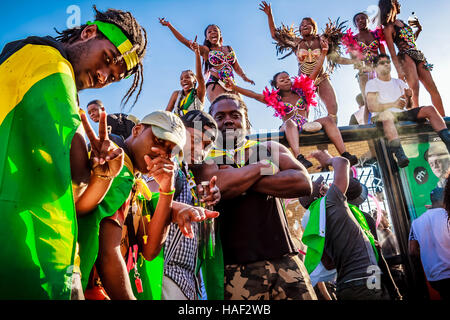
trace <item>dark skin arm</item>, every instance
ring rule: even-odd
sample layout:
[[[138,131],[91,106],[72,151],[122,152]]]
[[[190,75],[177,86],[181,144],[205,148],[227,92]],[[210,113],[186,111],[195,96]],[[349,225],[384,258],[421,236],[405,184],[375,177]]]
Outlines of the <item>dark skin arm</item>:
[[[167,106],[165,110],[165,111],[172,112],[175,106],[175,104],[179,91],[177,90],[178,91],[174,91],[171,96]]]
[[[202,71],[201,59],[200,46],[195,42],[196,38],[193,43],[192,41],[191,48],[195,54],[195,66],[197,82],[197,95],[200,100],[200,101],[204,102],[205,101],[206,91],[206,86],[204,77]]]
[[[409,255],[415,258],[420,258],[420,246],[418,241],[416,240],[409,240],[409,248],[408,246]]]
[[[320,167],[325,168],[323,167],[332,166],[334,170],[334,180],[333,184],[344,194],[345,194],[348,188],[349,182],[349,174],[350,164],[348,160],[342,157],[333,157],[326,151],[315,151],[311,153],[311,157],[316,158],[320,164]]]
[[[269,28],[271,36],[276,42],[277,40],[275,30],[276,30],[276,26],[275,25],[271,7],[272,6],[265,1],[262,1],[259,8],[262,11],[267,15]]]
[[[327,40],[321,37],[320,39],[321,49],[321,54],[318,59],[317,62],[317,63],[314,69],[309,76],[309,78],[314,81],[322,69],[325,58],[328,52],[329,46]]]
[[[226,87],[245,96],[252,98],[264,104],[266,104],[263,94],[260,94],[248,89],[243,88],[236,85],[229,79],[227,79],[226,83]]]
[[[237,58],[235,62],[232,66],[236,73],[245,81],[250,83],[254,85],[255,84],[253,80],[249,79],[244,72],[241,67],[237,60]],[[230,53],[233,50],[230,46]]]
[[[187,39],[171,25],[171,23],[164,18],[159,18],[159,22],[164,26],[168,27],[177,40],[178,40],[187,47],[192,50],[191,46],[192,42]],[[209,51],[208,47],[204,46],[205,45],[200,45],[199,48],[201,56],[204,57],[208,55]]]
[[[92,151],[92,172],[88,156],[86,144],[81,131],[77,131],[73,139],[70,153],[72,178],[74,183],[80,186],[74,196],[77,215],[82,215],[92,211],[103,199],[109,188],[113,179],[120,171],[123,165],[123,150],[117,147],[108,139],[106,127],[106,112],[100,112],[99,133],[98,138],[86,118],[85,112],[80,115],[84,129],[91,143]]]
[[[280,171],[276,174],[264,176],[251,186],[251,190],[281,198],[294,198],[311,194],[312,190],[312,183],[309,174],[302,164],[301,164],[294,158],[286,147],[278,143],[272,141],[267,143],[268,149],[270,150],[273,161],[277,163]]]
[[[222,199],[229,199],[237,197],[248,190],[255,182],[261,178],[261,169],[266,168],[271,168],[272,165],[260,162],[239,168],[234,168],[230,166],[223,166],[221,170],[217,164],[205,164],[198,168],[194,174],[202,180],[210,180],[213,176],[217,176],[217,185],[220,190]]]

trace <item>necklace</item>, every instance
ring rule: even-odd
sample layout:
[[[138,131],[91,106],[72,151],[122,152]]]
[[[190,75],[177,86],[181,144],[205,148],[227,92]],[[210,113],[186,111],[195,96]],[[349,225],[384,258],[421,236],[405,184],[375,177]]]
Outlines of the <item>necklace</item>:
[[[315,40],[315,38],[316,37],[312,36],[312,40],[309,40],[309,41],[304,38],[302,39],[304,40],[306,45],[309,50],[310,50]]]

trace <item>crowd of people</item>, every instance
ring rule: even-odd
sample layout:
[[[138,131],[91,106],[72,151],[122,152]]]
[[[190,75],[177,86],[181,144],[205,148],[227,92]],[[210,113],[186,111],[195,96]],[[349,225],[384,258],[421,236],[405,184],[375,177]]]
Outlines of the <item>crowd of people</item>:
[[[389,241],[396,241],[385,220],[383,232],[378,232],[374,218],[360,208],[367,197],[367,188],[352,173],[359,159],[347,150],[337,124],[338,104],[330,76],[337,64],[353,65],[358,72],[357,77],[361,93],[358,99],[360,109],[352,119],[354,125],[373,123],[382,131],[399,168],[406,168],[410,162],[402,147],[396,127],[398,121],[429,122],[449,153],[450,135],[444,120],[444,107],[430,73],[432,66],[414,44],[422,28],[418,20],[406,23],[398,19],[400,5],[397,0],[379,0],[380,27],[369,31],[369,17],[364,11],[355,14],[353,21],[358,30],[356,36],[341,23],[329,23],[321,35],[313,18],[303,17],[297,30],[283,25],[276,27],[271,5],[262,0],[259,9],[267,15],[270,35],[276,42],[277,54],[296,54],[299,67],[296,77],[282,70],[273,76],[270,87],[258,92],[238,86],[234,79],[234,72],[246,82],[254,84],[239,64],[234,49],[224,44],[220,28],[216,25],[206,26],[203,45],[187,39],[166,18],[159,18],[160,24],[195,54],[195,69],[180,72],[180,89],[173,92],[164,110],[153,111],[140,119],[130,114],[108,113],[100,98],[79,106],[78,92],[88,88],[100,88],[133,76],[132,84],[121,102],[125,105],[135,94],[135,104],[143,89],[143,62],[147,49],[147,33],[130,12],[112,9],[101,12],[94,6],[96,20],[62,32],[56,37],[31,37],[6,44],[0,55],[0,140],[0,203],[2,223],[0,227],[0,299],[127,300],[279,300],[401,300],[405,294],[393,267],[387,261]],[[449,299],[450,259],[450,186],[448,175],[442,172],[438,186],[431,193],[432,208],[412,223],[410,238],[410,256],[420,258],[428,281],[443,299]],[[282,122],[279,130],[285,134],[288,147],[274,140],[258,141],[249,139],[250,122],[244,97],[252,98],[272,108]],[[299,249],[290,232],[283,199],[297,199],[306,211],[302,220],[304,252]],[[322,148],[307,155],[300,152],[301,132],[316,132],[323,130],[338,152],[337,157]],[[314,181],[307,169],[313,166],[312,159],[320,164],[321,171],[334,171],[333,183],[327,186],[321,177]],[[431,95],[433,106],[419,106],[419,80]],[[318,98],[325,105],[328,115],[310,122],[310,110],[318,105]],[[391,78],[391,60],[397,71],[399,79]],[[98,133],[91,127],[88,117],[98,125]]]

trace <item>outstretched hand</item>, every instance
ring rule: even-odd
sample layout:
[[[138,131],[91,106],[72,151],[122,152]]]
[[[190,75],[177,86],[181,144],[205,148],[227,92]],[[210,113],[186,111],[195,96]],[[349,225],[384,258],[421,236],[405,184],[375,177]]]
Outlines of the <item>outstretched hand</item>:
[[[158,18],[161,25],[169,27],[167,26],[170,26],[170,22],[164,18]]]
[[[219,216],[219,212],[215,211],[208,210],[204,208],[199,207],[195,207],[184,203],[174,202],[172,206],[172,222],[177,223],[183,235],[189,238],[193,238],[194,234],[192,228],[192,222],[200,222],[204,220],[209,219],[215,218]]]
[[[270,15],[272,14],[271,7],[272,6],[265,1],[262,1],[259,6],[259,9],[265,13],[265,14]]]
[[[99,132],[98,138],[87,119],[87,117],[84,111],[80,113],[82,124],[91,145],[91,153],[92,169],[95,175],[99,176],[112,178],[117,176],[120,172],[123,166],[124,156],[123,150],[115,145],[108,137],[106,119],[106,113],[100,109]]]
[[[190,47],[195,53],[200,55],[200,47],[198,43],[196,42],[197,38],[197,35],[193,41],[190,41]]]
[[[243,75],[242,79],[246,82],[248,82],[252,84],[253,85],[255,85],[255,82],[247,77],[246,75]]]

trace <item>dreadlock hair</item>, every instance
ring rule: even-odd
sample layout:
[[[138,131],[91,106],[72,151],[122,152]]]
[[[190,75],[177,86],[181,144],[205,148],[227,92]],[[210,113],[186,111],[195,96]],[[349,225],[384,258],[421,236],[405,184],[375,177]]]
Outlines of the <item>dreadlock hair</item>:
[[[143,76],[143,60],[146,53],[147,42],[147,35],[146,31],[136,20],[131,13],[115,9],[109,9],[104,12],[98,11],[94,4],[93,8],[95,11],[95,20],[113,24],[117,26],[131,42],[133,46],[131,52],[136,52],[139,62],[134,68],[126,72],[125,77],[135,74],[132,85],[121,101],[122,109],[126,105],[138,87],[139,88],[133,104],[130,108],[130,111],[136,103],[141,93],[144,79]],[[55,38],[60,42],[69,44],[73,43],[79,39],[82,32],[87,25],[85,24],[81,26],[64,30],[60,32],[55,29],[55,31],[60,35]],[[97,38],[100,39],[107,39],[98,29]],[[123,58],[121,55],[118,59],[119,60]]]
[[[211,104],[209,110],[209,114],[211,114],[212,116],[213,107],[215,104],[222,100],[232,100],[236,101],[240,109],[242,109],[245,117],[246,129],[249,131],[251,127],[251,124],[249,120],[248,113],[248,109],[245,103],[241,97],[239,95],[230,93],[223,93],[216,97]]]
[[[205,41],[204,39],[203,45],[207,46],[210,51],[212,47],[212,43],[208,40],[205,38],[207,38],[207,34],[208,28],[212,27],[213,26],[217,27],[220,33],[220,37],[221,41],[223,41],[222,37],[222,33],[220,29],[217,25],[213,24],[211,24],[207,26],[204,31]],[[205,59],[203,63],[204,67],[204,71],[205,73],[210,69],[210,65],[208,59]]]
[[[395,21],[396,17],[397,11],[394,5],[393,6],[393,1],[397,1],[395,0],[379,0],[378,7],[379,5],[380,14],[379,12],[380,18],[380,23],[383,25],[387,25],[387,24]]]
[[[359,12],[355,14],[353,18],[353,23],[356,28],[357,26],[356,21],[356,17],[360,15],[364,15],[368,21],[369,19],[369,15],[368,17],[367,13],[363,12]]]

